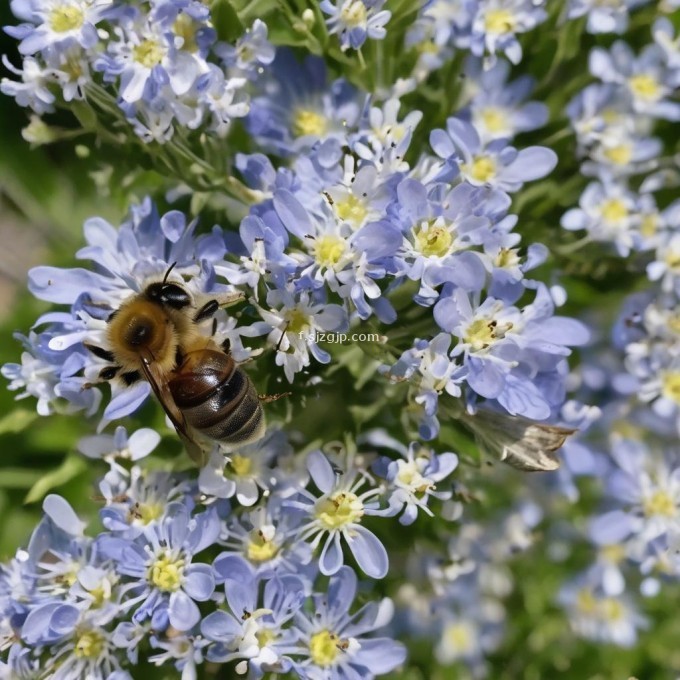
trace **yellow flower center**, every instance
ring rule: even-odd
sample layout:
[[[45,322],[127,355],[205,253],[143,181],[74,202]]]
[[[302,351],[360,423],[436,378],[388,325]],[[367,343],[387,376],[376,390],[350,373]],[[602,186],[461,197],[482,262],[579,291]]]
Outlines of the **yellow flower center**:
[[[150,69],[162,62],[164,55],[164,51],[161,45],[156,40],[148,39],[143,41],[138,45],[133,48],[133,57],[135,61]]]
[[[277,638],[276,633],[270,629],[266,628],[260,628],[255,635],[256,638],[260,647],[260,648],[264,648]]]
[[[639,74],[630,78],[628,82],[631,90],[636,97],[648,101],[656,101],[660,95],[660,88],[656,79],[650,75],[646,74]]]
[[[604,154],[606,158],[616,165],[626,165],[631,161],[633,153],[631,144],[621,144],[617,146],[605,149]]]
[[[623,605],[617,600],[613,598],[604,598],[600,604],[600,608],[603,618],[608,621],[621,621],[625,616],[625,610]]]
[[[658,227],[658,215],[655,213],[651,213],[643,216],[641,221],[640,232],[644,237],[650,237],[654,235],[657,231]]]
[[[669,317],[667,321],[667,325],[670,331],[676,334],[680,334],[680,313],[676,313],[678,314],[673,314]]]
[[[346,642],[342,640],[335,634],[327,630],[324,630],[314,634],[309,641],[310,656],[315,665],[323,667],[327,667],[334,664],[341,650],[347,646]]]
[[[604,220],[609,223],[616,223],[626,219],[629,214],[626,204],[621,199],[615,198],[604,202],[601,207],[601,215]]]
[[[617,563],[621,561],[625,558],[625,548],[620,544],[612,544],[601,547],[601,553],[604,558],[605,559],[610,562]]]
[[[195,52],[198,50],[198,46],[196,42],[196,34],[195,25],[192,19],[186,13],[182,13],[177,18],[173,26],[173,32],[183,40],[182,49],[191,52]]]
[[[234,455],[230,457],[231,459],[229,464],[236,476],[243,476],[247,475],[251,471],[252,465],[252,460],[245,456],[238,455]]]
[[[295,308],[288,313],[286,317],[287,325],[286,331],[297,335],[298,334],[305,329],[309,328],[309,319],[307,315],[299,309]]]
[[[265,562],[270,560],[278,553],[278,548],[273,541],[267,540],[262,532],[254,529],[250,534],[250,540],[247,547],[246,554],[247,558],[252,562]]]
[[[338,263],[346,251],[346,241],[342,238],[338,236],[330,234],[325,234],[316,239],[314,243],[314,255],[317,262],[320,266],[332,267]]]
[[[293,116],[292,126],[292,130],[295,137],[310,135],[321,137],[327,132],[328,126],[328,121],[323,115],[315,111],[304,109],[298,109]]]
[[[578,610],[584,614],[589,615],[594,614],[597,608],[597,602],[591,591],[583,589],[577,594],[576,603]]]
[[[316,515],[324,528],[330,531],[360,520],[364,513],[364,506],[360,499],[352,492],[345,491],[343,492],[336,492],[327,498],[323,498],[318,501],[316,505]]]
[[[643,510],[645,515],[649,517],[654,516],[672,517],[676,515],[676,506],[672,497],[664,489],[659,489],[655,491],[643,501]]]
[[[74,652],[75,656],[80,659],[95,659],[100,656],[104,648],[105,643],[104,636],[94,631],[89,631],[79,635],[76,641]]]
[[[501,109],[489,107],[482,110],[480,113],[481,120],[484,126],[491,132],[497,133],[505,131],[507,129],[506,120],[506,113]]]
[[[344,24],[351,28],[361,26],[366,23],[367,15],[367,8],[361,0],[355,0],[341,10],[341,19]]]
[[[185,564],[183,559],[174,558],[168,553],[154,562],[148,570],[148,581],[163,592],[173,592],[178,590],[181,586]]]
[[[680,271],[680,251],[669,250],[665,257],[665,261],[668,267],[673,271]]]
[[[350,222],[353,226],[357,227],[363,223],[367,215],[368,211],[362,200],[350,193],[345,199],[336,202],[332,205],[339,220]]]
[[[488,348],[497,339],[504,336],[504,333],[512,327],[511,323],[506,324],[504,328],[499,330],[496,320],[489,320],[485,318],[473,320],[467,327],[463,340],[465,343],[470,345],[473,350],[477,351]]]
[[[664,397],[680,404],[680,371],[676,371],[672,372],[669,372],[664,375],[662,381],[662,393]]]
[[[511,11],[506,9],[497,9],[486,12],[485,21],[485,28],[488,33],[501,34],[513,32],[516,25],[516,21]]]
[[[149,503],[142,503],[136,502],[129,512],[132,518],[139,521],[145,526],[158,519],[164,514],[164,506],[161,502]]]
[[[465,169],[472,179],[481,183],[486,183],[495,177],[496,173],[496,163],[492,158],[485,156],[479,156],[474,158],[471,164],[465,168]]]
[[[472,632],[469,626],[463,623],[454,623],[447,626],[444,635],[447,647],[450,647],[460,653],[470,650],[474,647]]]
[[[516,266],[519,264],[520,260],[516,249],[501,248],[495,259],[496,266],[500,268],[508,268]]]
[[[421,226],[419,231],[415,235],[415,246],[417,250],[427,257],[443,257],[450,254],[453,241],[453,236],[449,230],[442,226],[426,223]]]
[[[49,17],[49,22],[52,29],[58,33],[63,33],[82,27],[84,20],[84,12],[80,7],[74,6],[62,6],[52,10]]]

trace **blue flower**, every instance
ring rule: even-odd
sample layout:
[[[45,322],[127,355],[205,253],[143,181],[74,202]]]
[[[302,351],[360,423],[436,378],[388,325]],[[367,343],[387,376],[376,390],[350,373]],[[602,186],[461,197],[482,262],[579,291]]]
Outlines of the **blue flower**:
[[[345,141],[347,132],[358,120],[360,109],[356,91],[345,81],[340,79],[327,86],[325,64],[320,58],[309,55],[301,65],[291,51],[279,50],[268,72],[270,77],[262,84],[265,94],[253,98],[250,111],[246,120],[246,126],[257,143],[280,155],[289,155],[310,147],[317,141],[332,138]]]
[[[506,140],[495,140],[484,146],[477,131],[471,124],[453,117],[447,120],[447,130],[435,129],[430,136],[430,143],[435,153],[445,161],[440,175],[441,179],[451,179],[459,173],[464,180],[476,186],[487,185],[510,192],[518,191],[524,183],[544,177],[554,169],[557,163],[557,155],[551,150],[544,147],[528,147],[519,151],[508,145]]]
[[[12,12],[18,17],[27,19],[31,23],[26,23],[16,27],[6,27],[5,31],[13,37],[21,41],[19,47],[20,54],[29,55],[51,48],[62,49],[70,43],[75,43],[86,49],[93,48],[99,39],[95,26],[106,17],[106,11],[112,7],[114,0],[12,0],[11,5]]]
[[[337,573],[343,565],[341,538],[345,541],[361,569],[372,578],[383,578],[388,572],[388,557],[385,548],[376,536],[362,525],[362,518],[366,515],[384,515],[386,511],[379,509],[377,501],[372,500],[380,494],[380,489],[372,488],[359,493],[360,488],[370,479],[366,472],[353,466],[352,461],[348,461],[346,471],[339,476],[326,456],[319,451],[308,454],[307,465],[311,478],[321,493],[318,497],[306,490],[302,490],[296,500],[287,501],[287,505],[305,512],[307,517],[296,530],[297,540],[309,541],[314,549],[323,544],[319,560],[319,568],[322,574],[331,575]]]
[[[165,630],[169,625],[182,632],[191,630],[200,621],[201,615],[196,602],[208,600],[214,591],[215,581],[212,569],[208,564],[192,563],[193,556],[215,542],[220,530],[220,521],[213,508],[191,517],[188,508],[182,503],[171,503],[167,506],[161,523],[150,527],[135,541],[102,535],[98,542],[99,547],[106,556],[115,562],[118,573],[130,579],[122,592],[127,594],[126,607],[137,607],[132,620],[140,622],[150,618],[155,629]]]
[[[294,660],[293,668],[303,680],[316,680],[323,677],[328,680],[341,680],[350,676],[367,680],[393,671],[406,660],[406,650],[401,644],[390,639],[367,637],[369,633],[386,625],[393,616],[393,604],[388,598],[379,603],[369,603],[354,613],[348,613],[357,592],[357,577],[349,567],[342,567],[330,580],[327,593],[313,594],[313,605],[310,611],[300,610],[295,617],[295,624],[300,640],[290,655],[303,657]]]
[[[458,457],[453,453],[437,454],[417,443],[411,443],[407,449],[403,447],[399,452],[402,456],[396,460],[384,457],[380,458],[373,466],[373,470],[388,481],[389,503],[390,512],[396,515],[404,511],[399,520],[402,525],[412,525],[421,509],[426,515],[435,516],[427,503],[431,497],[446,501],[452,496],[452,491],[438,491],[436,485],[450,475],[458,465]]]
[[[386,34],[385,25],[391,17],[391,12],[382,8],[386,0],[334,0],[322,0],[319,6],[321,10],[330,16],[325,20],[330,34],[340,34],[341,50],[354,49],[359,49],[368,38],[380,40],[384,38]]]
[[[227,604],[231,613],[221,610],[209,614],[201,623],[201,634],[214,643],[208,647],[207,656],[208,660],[224,663],[232,660],[242,660],[235,668],[239,674],[249,673],[248,677],[260,679],[269,671],[285,673],[291,669],[292,662],[288,655],[294,650],[295,632],[292,628],[284,629],[285,624],[290,621],[303,604],[307,587],[302,579],[292,574],[276,575],[268,581],[258,576],[243,558],[233,554],[229,560],[222,560],[216,570],[225,588]],[[262,596],[259,591],[264,584]]]

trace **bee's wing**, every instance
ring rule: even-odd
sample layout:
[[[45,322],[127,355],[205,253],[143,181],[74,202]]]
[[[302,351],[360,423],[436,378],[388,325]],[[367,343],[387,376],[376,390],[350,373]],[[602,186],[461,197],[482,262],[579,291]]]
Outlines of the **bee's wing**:
[[[149,361],[146,357],[142,357],[142,369],[155,394],[164,410],[187,449],[189,456],[200,466],[205,465],[206,454],[191,434],[183,414],[177,406],[170,390],[167,380],[154,362]]]
[[[556,453],[562,446],[569,435],[573,434],[576,430],[535,422],[520,416],[513,416],[487,411],[481,409],[474,415],[464,414],[462,417],[475,434],[480,445],[495,458],[523,471],[549,471],[556,470],[560,463]]]

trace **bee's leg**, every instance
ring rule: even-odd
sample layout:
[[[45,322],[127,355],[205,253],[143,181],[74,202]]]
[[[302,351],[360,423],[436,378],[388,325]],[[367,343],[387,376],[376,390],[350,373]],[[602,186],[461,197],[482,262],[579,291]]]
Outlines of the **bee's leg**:
[[[278,400],[285,397],[291,396],[293,392],[287,392],[271,395],[265,395],[267,394],[258,395],[259,400],[264,403],[270,403]]]
[[[230,354],[231,348],[231,342],[229,337],[225,338],[221,344],[222,349],[226,354]]]
[[[113,365],[102,368],[98,375],[98,379],[96,381],[83,384],[81,390],[89,389],[93,387],[98,384],[102,384],[108,382],[114,378],[118,373],[121,369],[121,366]]]
[[[128,388],[129,387],[142,379],[140,372],[135,370],[121,374],[120,377]]]
[[[109,362],[114,362],[115,358],[113,354],[109,351],[97,346],[93,345],[89,343],[85,342],[83,344],[86,349],[99,358]]]
[[[217,300],[213,299],[207,302],[195,313],[194,318],[194,322],[199,322],[209,318],[213,317],[219,308],[219,304]]]
[[[211,334],[211,337],[214,337],[216,333],[217,329],[217,319],[215,318],[213,318]]]

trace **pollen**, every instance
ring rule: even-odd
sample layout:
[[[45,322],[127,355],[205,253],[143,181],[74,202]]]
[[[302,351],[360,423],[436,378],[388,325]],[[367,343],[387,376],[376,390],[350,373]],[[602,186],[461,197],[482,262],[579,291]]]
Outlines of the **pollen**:
[[[350,192],[347,197],[334,203],[333,208],[339,220],[348,222],[355,227],[360,226],[366,218],[368,211],[363,201]]]
[[[342,238],[338,236],[330,234],[326,234],[321,236],[314,241],[314,254],[316,262],[321,266],[332,267],[338,264],[345,253],[347,246],[346,241]]]
[[[341,9],[341,20],[347,27],[354,28],[362,26],[366,24],[367,16],[367,9],[362,0],[354,0]]]
[[[176,558],[167,553],[164,556],[156,560],[151,566],[148,571],[148,579],[150,583],[163,592],[173,592],[179,590],[182,582],[185,563],[183,559]]]
[[[501,34],[510,33],[514,31],[516,24],[516,20],[512,12],[506,9],[496,9],[486,13],[485,20],[485,28],[488,33]]]
[[[330,666],[334,664],[342,647],[342,642],[337,635],[327,630],[323,630],[311,636],[309,644],[310,656],[312,660],[317,666],[326,667]]]
[[[607,222],[612,224],[623,221],[628,217],[629,213],[628,209],[623,200],[616,198],[604,202],[601,207],[601,214],[603,219]]]
[[[347,491],[335,493],[318,501],[316,505],[316,516],[324,528],[330,531],[338,529],[352,523],[358,522],[364,514],[364,506],[360,499],[354,493]]]
[[[496,133],[505,132],[507,129],[505,112],[501,109],[494,107],[487,107],[480,112],[479,116],[484,127],[491,132]]]
[[[517,249],[501,248],[498,253],[495,259],[495,265],[500,268],[510,268],[519,265],[520,259],[517,253]]]
[[[628,81],[630,89],[637,98],[653,102],[660,98],[660,87],[658,81],[652,76],[648,74],[638,74],[640,75],[632,76]]]
[[[85,16],[83,11],[79,6],[70,5],[56,8],[52,10],[49,16],[49,23],[52,29],[58,33],[63,33],[77,29],[83,25]]]
[[[260,563],[268,561],[275,557],[278,551],[278,548],[273,541],[267,539],[262,531],[253,530],[250,535],[250,539],[247,546],[246,553],[247,558],[252,562]]]
[[[631,161],[633,153],[631,144],[621,144],[616,146],[608,148],[604,151],[604,155],[608,160],[617,165],[627,165]]]
[[[477,182],[486,183],[495,177],[497,170],[495,161],[491,158],[487,156],[477,156],[465,169],[471,178]]]
[[[662,489],[658,489],[642,501],[644,514],[648,517],[654,516],[673,517],[677,514],[677,510],[675,502],[668,492]]]
[[[74,653],[77,658],[82,659],[96,659],[101,655],[105,644],[104,636],[94,631],[88,631],[78,636],[75,643]]]
[[[231,459],[229,464],[231,468],[237,476],[245,476],[249,474],[252,468],[252,460],[245,456],[238,455],[234,455],[230,457]]]
[[[133,519],[137,520],[146,526],[160,518],[164,512],[164,505],[158,501],[154,503],[136,503],[131,510],[130,513]]]
[[[427,257],[443,257],[451,253],[453,241],[453,237],[450,231],[440,224],[428,223],[424,223],[415,234],[415,245],[418,251]]]
[[[485,349],[491,345],[497,339],[496,326],[495,322],[485,318],[473,320],[468,326],[463,339],[465,343],[470,345],[474,351]]]
[[[150,69],[159,64],[160,64],[164,56],[164,50],[157,40],[148,39],[143,41],[133,49],[133,57],[135,61]]]
[[[324,135],[328,129],[328,120],[321,114],[312,110],[299,108],[294,114],[292,124],[292,130],[295,137],[299,137],[308,135],[312,135],[320,137]]]

